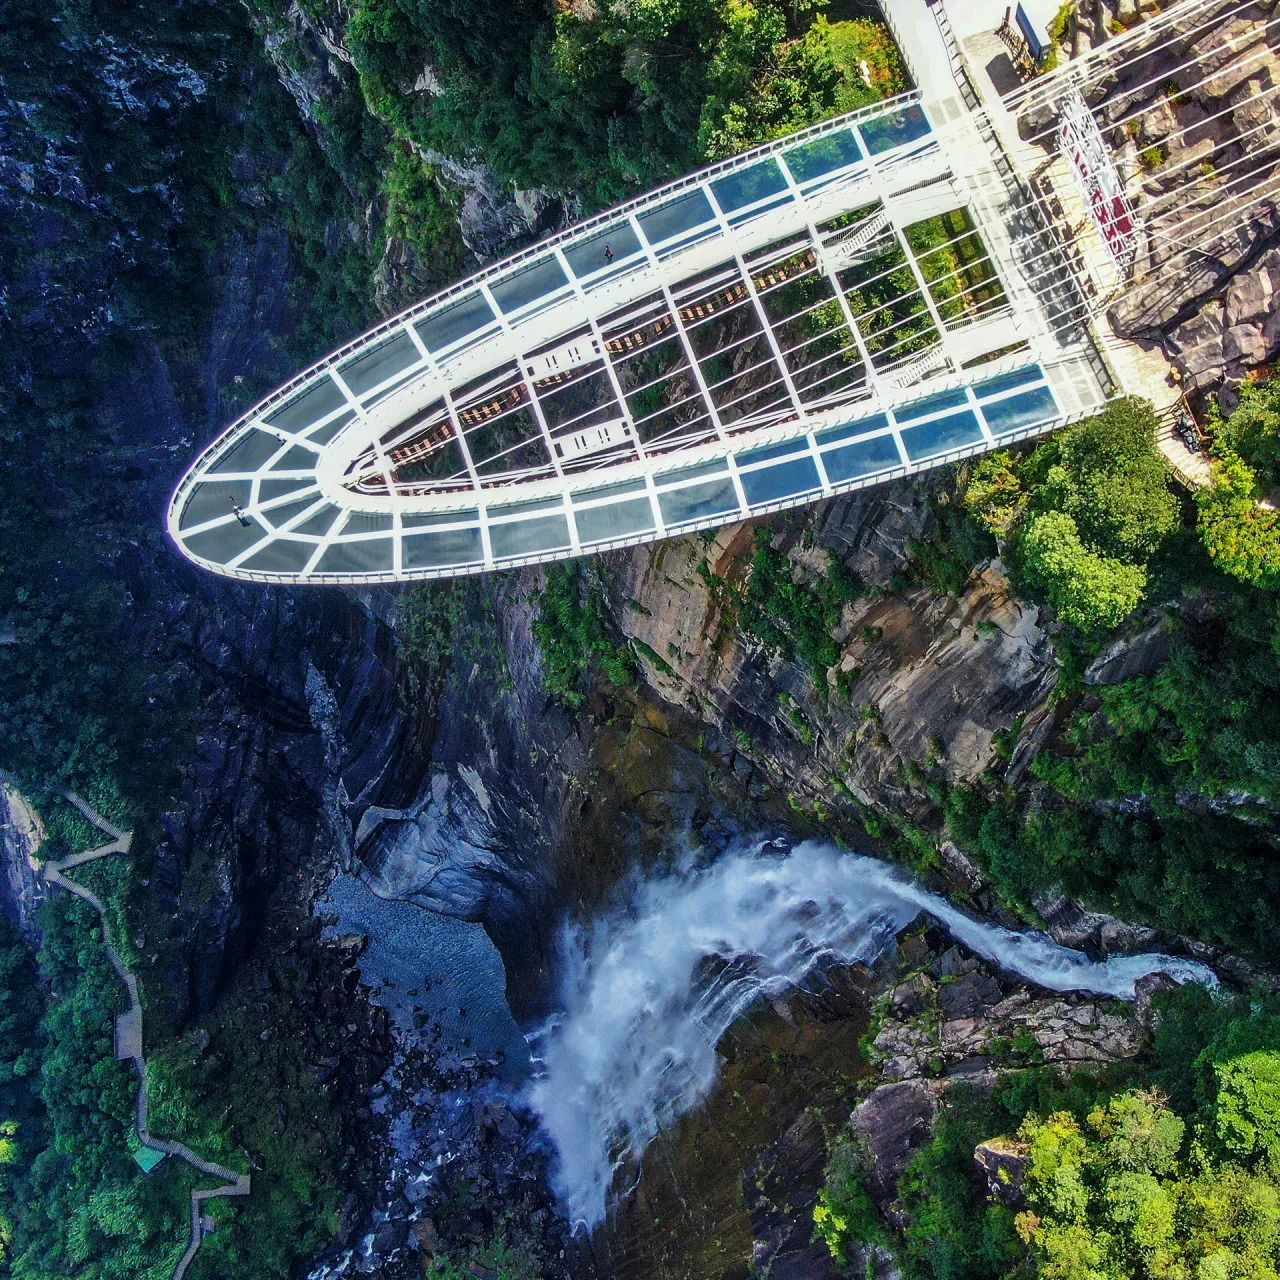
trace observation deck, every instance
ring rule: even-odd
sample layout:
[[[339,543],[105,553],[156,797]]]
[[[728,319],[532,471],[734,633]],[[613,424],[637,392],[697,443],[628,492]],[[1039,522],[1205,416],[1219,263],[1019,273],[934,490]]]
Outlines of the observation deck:
[[[202,454],[172,496],[167,527],[182,553],[209,570],[250,581],[354,584],[448,577],[571,557],[720,525],[906,475],[1051,429],[1097,408],[1107,398],[1078,331],[1050,323],[1038,250],[1030,253],[1002,199],[989,146],[965,117],[913,91],[701,170],[548,239],[387,321],[314,366],[249,411]]]

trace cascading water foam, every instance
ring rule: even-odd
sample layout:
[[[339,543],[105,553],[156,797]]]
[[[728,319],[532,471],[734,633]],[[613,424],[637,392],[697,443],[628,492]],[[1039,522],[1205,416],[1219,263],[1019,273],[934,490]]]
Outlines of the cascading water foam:
[[[874,961],[919,913],[928,913],[958,941],[994,964],[1043,988],[1132,998],[1139,977],[1162,970],[1180,981],[1216,982],[1211,970],[1194,962],[1156,954],[1114,957],[1099,963],[1038,933],[1018,933],[973,919],[875,860],[807,841],[784,856],[759,848],[728,853],[705,870],[672,874],[640,885],[627,909],[584,927],[567,927],[562,937],[562,1012],[535,1036],[538,1073],[530,1098],[557,1150],[556,1188],[572,1221],[592,1228],[604,1218],[611,1184],[619,1166],[638,1157],[658,1132],[695,1106],[712,1089],[719,1067],[716,1045],[736,1019],[764,997],[791,991],[822,965]]]

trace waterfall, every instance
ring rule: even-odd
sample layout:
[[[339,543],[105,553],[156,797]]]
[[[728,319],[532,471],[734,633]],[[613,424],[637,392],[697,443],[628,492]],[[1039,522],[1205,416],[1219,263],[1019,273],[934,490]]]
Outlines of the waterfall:
[[[1040,987],[1130,999],[1141,976],[1163,970],[1179,981],[1216,982],[1211,971],[1195,962],[1157,954],[1120,956],[1097,962],[1038,933],[1019,933],[973,919],[879,861],[808,841],[783,854],[760,848],[732,851],[704,870],[687,869],[638,885],[626,907],[587,926],[566,926],[561,939],[561,1012],[533,1036],[538,1073],[530,1088],[531,1102],[556,1149],[555,1185],[571,1221],[591,1228],[604,1218],[611,1184],[619,1166],[638,1157],[653,1138],[710,1093],[718,1072],[717,1043],[737,1018],[765,997],[789,993],[824,965],[874,961],[913,918],[926,912],[964,945],[993,964]]]

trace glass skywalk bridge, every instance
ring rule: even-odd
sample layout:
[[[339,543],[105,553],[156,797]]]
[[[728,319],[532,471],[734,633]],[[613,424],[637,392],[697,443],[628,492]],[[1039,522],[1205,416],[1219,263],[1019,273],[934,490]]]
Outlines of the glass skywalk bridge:
[[[206,450],[173,494],[168,530],[187,557],[214,571],[249,580],[359,583],[451,576],[573,556],[722,524],[903,475],[1040,432],[1097,407],[1104,396],[1081,359],[1046,326],[1002,228],[975,202],[917,93],[829,122],[694,174],[549,239],[386,322],[301,375],[251,410]]]

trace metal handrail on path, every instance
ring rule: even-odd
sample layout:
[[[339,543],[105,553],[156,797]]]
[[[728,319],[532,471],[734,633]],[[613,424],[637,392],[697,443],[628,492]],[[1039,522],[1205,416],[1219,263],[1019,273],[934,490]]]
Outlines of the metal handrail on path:
[[[119,829],[70,789],[58,788],[57,793],[110,840],[94,849],[41,863],[41,875],[46,885],[57,885],[88,903],[98,913],[106,956],[129,996],[129,1008],[115,1020],[116,1058],[131,1062],[139,1083],[135,1109],[135,1128],[139,1142],[144,1147],[178,1158],[198,1171],[221,1181],[217,1188],[191,1191],[189,1241],[172,1274],[172,1280],[182,1280],[205,1235],[201,1205],[210,1198],[248,1195],[251,1175],[238,1173],[202,1157],[183,1144],[151,1135],[148,1128],[149,1104],[149,1083],[145,1058],[142,1051],[142,1010],[137,980],[111,944],[105,904],[90,889],[70,879],[66,872],[104,857],[130,852],[132,832]],[[13,776],[0,770],[0,782],[17,783]],[[128,1043],[124,1043],[120,1031],[122,1023],[130,1028]]]

